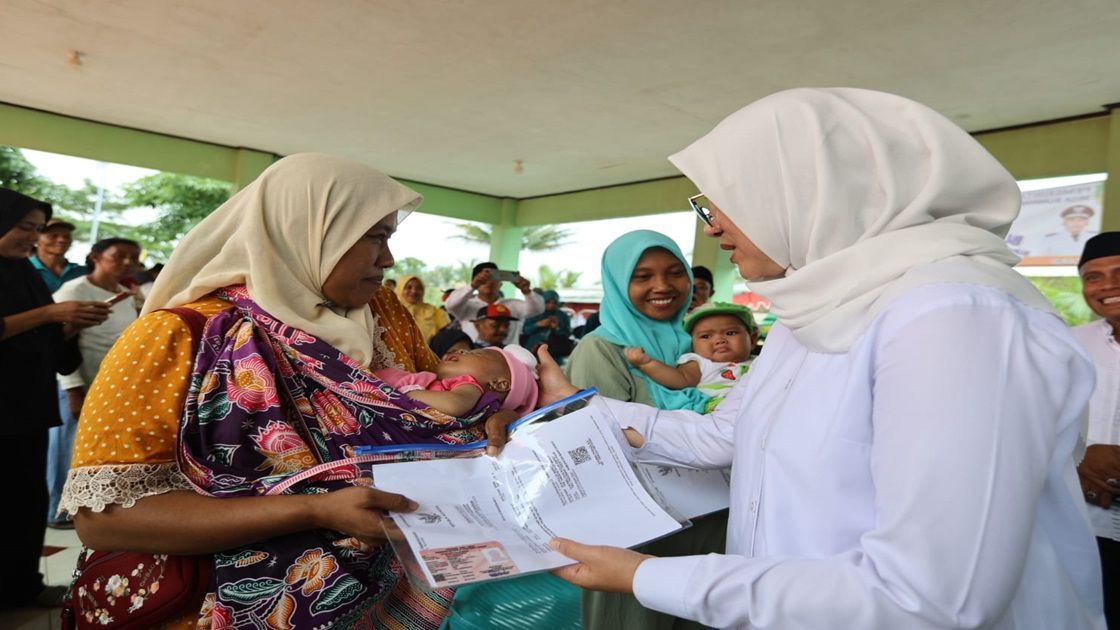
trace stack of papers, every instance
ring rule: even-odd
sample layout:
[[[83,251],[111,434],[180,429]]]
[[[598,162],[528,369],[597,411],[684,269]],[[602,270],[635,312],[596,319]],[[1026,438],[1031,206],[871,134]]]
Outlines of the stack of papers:
[[[585,392],[533,414],[532,423],[519,422],[519,429],[500,455],[377,464],[371,468],[376,488],[405,495],[419,504],[419,509],[409,514],[393,514],[389,537],[413,579],[427,588],[441,588],[547,570],[570,564],[572,560],[551,550],[547,542],[556,535],[589,544],[634,547],[687,527],[687,519],[727,507],[729,494],[725,471],[699,471],[648,465],[634,466],[626,459],[628,448],[606,405],[586,404],[593,392]]]

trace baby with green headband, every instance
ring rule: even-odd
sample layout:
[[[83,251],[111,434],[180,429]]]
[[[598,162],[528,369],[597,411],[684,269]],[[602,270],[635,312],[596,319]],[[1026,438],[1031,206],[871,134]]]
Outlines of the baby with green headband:
[[[711,412],[723,399],[739,379],[747,373],[754,347],[759,335],[759,330],[750,310],[743,306],[721,302],[710,302],[692,311],[684,320],[683,327],[692,336],[692,351],[679,357],[676,365],[672,366],[652,358],[641,347],[627,347],[624,352],[627,360],[650,379],[667,388],[676,389],[695,387],[709,397],[705,412]]]

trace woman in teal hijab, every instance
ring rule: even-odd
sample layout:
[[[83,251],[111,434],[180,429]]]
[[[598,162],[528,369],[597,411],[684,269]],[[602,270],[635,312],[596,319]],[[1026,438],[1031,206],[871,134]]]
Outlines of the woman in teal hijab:
[[[623,235],[610,244],[602,256],[602,273],[604,294],[599,313],[602,325],[583,338],[574,350],[569,363],[569,378],[576,387],[598,387],[601,395],[619,400],[649,404],[662,409],[687,409],[702,412],[707,398],[695,388],[672,390],[657,384],[627,362],[622,351],[627,347],[642,347],[650,357],[674,366],[679,356],[691,351],[691,339],[681,325],[691,299],[692,271],[674,241],[659,232],[639,229]]]
[[[662,409],[690,409],[702,412],[706,397],[696,389],[670,390],[651,381],[628,363],[623,353],[625,347],[640,346],[648,355],[675,366],[678,356],[691,350],[691,338],[683,331],[682,320],[691,301],[692,287],[691,269],[675,243],[665,235],[653,231],[639,230],[622,235],[607,247],[602,260],[604,296],[600,309],[601,326],[581,339],[569,360],[568,371],[571,382],[579,388],[598,387],[600,395],[620,400],[650,404]],[[584,591],[582,605],[582,626],[584,630],[678,630],[704,627],[700,624],[643,608],[631,594]],[[727,516],[725,511],[694,520],[691,528],[641,547],[640,551],[660,556],[681,556],[724,552]]]

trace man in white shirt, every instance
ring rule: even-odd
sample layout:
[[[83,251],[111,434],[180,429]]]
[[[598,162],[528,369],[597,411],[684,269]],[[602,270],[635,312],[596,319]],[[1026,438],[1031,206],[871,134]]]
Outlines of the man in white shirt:
[[[1089,307],[1102,319],[1074,328],[1074,334],[1090,354],[1096,370],[1096,386],[1089,405],[1088,447],[1078,472],[1100,548],[1107,618],[1110,627],[1120,628],[1120,507],[1112,502],[1120,499],[1120,232],[1104,232],[1086,241],[1079,265],[1084,297]]]
[[[1077,256],[1089,238],[1098,233],[1094,230],[1087,229],[1090,220],[1095,213],[1094,209],[1085,205],[1075,205],[1063,209],[1060,213],[1063,229],[1046,234],[1043,238],[1038,255],[1051,256]]]
[[[524,294],[524,299],[503,298],[500,292],[502,280],[497,277],[497,265],[492,262],[485,262],[474,266],[471,284],[455,290],[447,298],[445,308],[461,325],[462,330],[476,343],[480,340],[478,330],[473,322],[478,316],[479,310],[488,305],[498,303],[506,306],[514,318],[511,322],[503,344],[518,344],[524,320],[528,317],[542,313],[544,309],[544,301],[541,295],[533,292],[528,280],[519,275],[511,282]]]

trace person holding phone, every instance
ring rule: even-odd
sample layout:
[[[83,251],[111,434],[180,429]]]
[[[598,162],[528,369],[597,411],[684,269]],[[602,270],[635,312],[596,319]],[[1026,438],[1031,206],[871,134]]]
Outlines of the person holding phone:
[[[64,283],[54,294],[58,301],[77,300],[103,302],[110,307],[108,319],[97,325],[82,329],[78,335],[78,344],[82,358],[81,368],[69,374],[59,376],[59,385],[66,393],[70,413],[65,417],[62,425],[52,432],[48,456],[48,484],[50,495],[47,518],[49,527],[64,529],[73,528],[72,519],[56,515],[69,469],[75,435],[86,392],[97,373],[102,361],[115,341],[138,316],[136,294],[125,287],[121,282],[129,276],[134,264],[139,260],[140,248],[136,241],[120,238],[107,238],[99,241],[92,246],[89,258],[91,264],[90,273]]]
[[[479,342],[479,333],[473,321],[481,309],[491,304],[503,304],[516,319],[510,321],[510,326],[503,345],[519,343],[523,323],[527,318],[543,313],[545,308],[545,303],[542,296],[532,291],[530,282],[515,271],[500,270],[494,262],[484,262],[473,267],[471,284],[457,289],[447,298],[445,306],[449,313],[459,321],[464,332],[475,342]],[[504,298],[500,291],[502,281],[511,282],[523,295],[525,299]]]
[[[5,464],[15,475],[5,490],[6,503],[5,526],[7,530],[4,569],[0,574],[0,610],[20,606],[59,606],[65,588],[45,586],[39,565],[46,526],[44,513],[47,509],[46,471],[49,428],[60,425],[56,372],[76,370],[80,357],[73,335],[78,327],[98,324],[108,316],[108,309],[103,303],[86,301],[54,302],[49,289],[28,258],[53,211],[49,204],[8,189],[0,188],[0,363],[0,438],[6,443]]]

